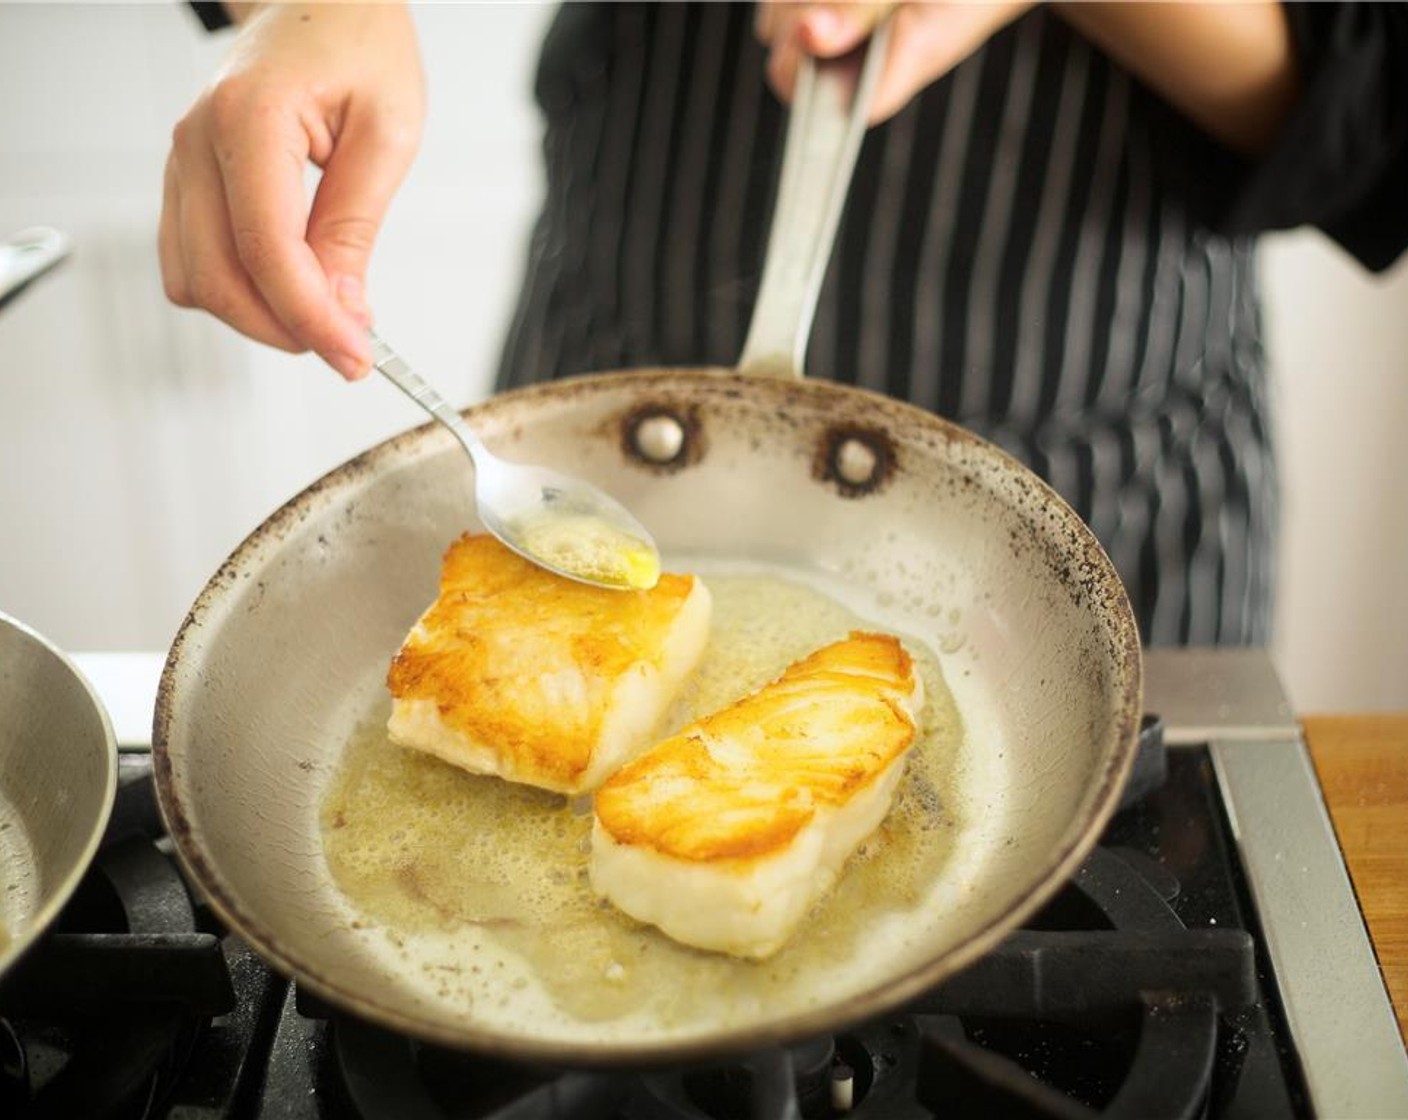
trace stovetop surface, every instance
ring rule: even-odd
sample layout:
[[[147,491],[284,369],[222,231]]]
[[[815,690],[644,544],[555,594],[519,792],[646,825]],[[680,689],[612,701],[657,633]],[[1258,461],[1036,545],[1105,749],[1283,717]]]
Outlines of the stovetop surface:
[[[124,755],[122,787],[105,847],[53,935],[45,939],[0,990],[0,1114],[25,1118],[92,1117],[96,1120],[296,1120],[580,1117],[607,1120],[699,1120],[740,1117],[1120,1116],[1296,1117],[1309,1114],[1306,1093],[1282,1018],[1206,749],[1168,750],[1164,783],[1115,817],[1097,849],[1068,887],[997,951],[904,1010],[791,1050],[685,1070],[548,1070],[509,1065],[417,1043],[334,1012],[273,972],[185,891],[156,816],[148,760]]]

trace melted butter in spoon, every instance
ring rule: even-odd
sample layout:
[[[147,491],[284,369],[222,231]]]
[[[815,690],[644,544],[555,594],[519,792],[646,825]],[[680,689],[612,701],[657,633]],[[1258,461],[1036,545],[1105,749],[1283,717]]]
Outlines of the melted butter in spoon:
[[[657,551],[650,542],[625,531],[596,515],[544,511],[519,521],[512,528],[516,545],[532,559],[565,575],[625,590],[647,590],[655,586],[660,576],[660,561]]]

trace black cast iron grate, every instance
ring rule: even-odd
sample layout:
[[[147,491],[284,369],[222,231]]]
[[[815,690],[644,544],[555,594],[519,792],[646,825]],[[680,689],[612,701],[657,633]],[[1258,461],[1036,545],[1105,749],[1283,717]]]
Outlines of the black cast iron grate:
[[[332,1034],[342,1085],[355,1114],[369,1120],[438,1120],[461,1115],[494,1120],[734,1120],[798,1120],[849,1115],[858,1120],[937,1116],[1192,1118],[1202,1114],[1214,1089],[1219,1010],[1247,1007],[1258,999],[1252,940],[1243,930],[1186,930],[1154,885],[1117,852],[1097,849],[1042,922],[1081,921],[1080,930],[1027,928],[896,1018],[794,1048],[755,1054],[731,1065],[642,1074],[536,1071],[448,1053],[352,1020],[333,1016]],[[1037,1079],[1019,1057],[1002,1053],[1005,1048],[1045,1047],[1050,1057],[1059,1037],[1070,1039],[1071,1054],[1051,1058],[1057,1087]],[[1092,1039],[1105,1038],[1094,1075],[1090,1071]],[[833,1105],[833,1090],[853,1100],[844,1112]],[[454,1111],[479,1093],[477,1111]],[[328,1013],[306,999],[303,1008],[316,1016]],[[1049,1025],[1046,1035],[1032,1035],[1033,1022]],[[1054,1067],[1070,1064],[1075,1080]],[[1237,1073],[1224,1062],[1223,1079]]]
[[[218,936],[199,928],[194,906],[171,857],[156,844],[160,829],[151,799],[149,766],[122,767],[117,803],[100,852],[51,932],[7,974],[0,998],[0,1115],[43,1120],[146,1118],[189,1057],[208,1021],[231,1010],[235,996]]]

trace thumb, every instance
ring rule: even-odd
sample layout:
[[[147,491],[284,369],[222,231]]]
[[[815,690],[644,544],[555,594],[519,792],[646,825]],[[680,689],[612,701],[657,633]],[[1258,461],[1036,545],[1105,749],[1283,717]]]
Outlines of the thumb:
[[[799,16],[797,32],[803,47],[808,53],[821,57],[835,57],[846,54],[861,44],[875,28],[897,5],[893,3],[863,2],[842,4],[832,3],[809,5]]]
[[[366,113],[350,115],[325,168],[309,214],[307,241],[322,266],[332,292],[346,310],[368,326],[372,318],[364,296],[365,279],[374,244],[390,202],[405,175],[414,151],[414,144],[389,136],[386,127]]]

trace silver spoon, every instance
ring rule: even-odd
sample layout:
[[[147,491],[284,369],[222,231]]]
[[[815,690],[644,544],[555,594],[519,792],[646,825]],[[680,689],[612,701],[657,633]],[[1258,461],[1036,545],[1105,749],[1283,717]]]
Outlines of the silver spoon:
[[[548,468],[509,462],[492,454],[456,411],[376,334],[369,331],[375,368],[454,434],[475,465],[475,501],[480,521],[488,531],[516,553],[546,569],[580,582],[620,590],[645,590],[655,586],[660,574],[659,550],[648,531],[619,502],[586,481]]]

